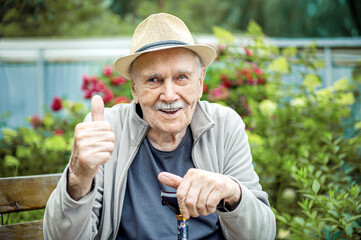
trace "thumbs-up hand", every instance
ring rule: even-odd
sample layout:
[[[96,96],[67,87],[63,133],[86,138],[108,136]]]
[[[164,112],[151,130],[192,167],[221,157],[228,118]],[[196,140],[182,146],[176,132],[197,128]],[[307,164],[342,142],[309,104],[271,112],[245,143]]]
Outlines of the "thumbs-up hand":
[[[78,200],[84,196],[90,191],[92,182],[99,169],[100,165],[104,164],[109,160],[114,147],[115,136],[109,123],[104,120],[104,104],[102,98],[97,95],[92,98],[91,105],[92,122],[84,122],[79,124],[75,127],[73,148],[70,159],[67,191],[73,199]]]
[[[222,199],[233,209],[237,207],[240,201],[242,193],[241,189],[237,182],[227,176],[217,173],[215,173],[199,169],[192,168],[188,170],[183,178],[168,172],[161,172],[158,176],[158,180],[162,183],[173,188],[177,189],[177,198],[180,211],[184,218],[188,219],[190,217],[197,217],[201,215],[205,216],[214,212],[215,212],[218,204]]]

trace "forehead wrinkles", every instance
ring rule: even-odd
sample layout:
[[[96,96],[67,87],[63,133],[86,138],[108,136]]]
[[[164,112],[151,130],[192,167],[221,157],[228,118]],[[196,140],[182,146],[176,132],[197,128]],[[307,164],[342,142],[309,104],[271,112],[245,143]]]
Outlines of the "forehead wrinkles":
[[[189,50],[185,49],[177,48],[179,49],[173,49],[165,50],[154,52],[144,54],[135,59],[132,63],[129,71],[132,79],[135,80],[135,77],[144,76],[157,75],[161,75],[165,72],[171,71],[172,74],[180,72],[187,73],[194,73],[198,65],[197,60],[197,55],[193,52]],[[172,69],[169,68],[172,67]]]

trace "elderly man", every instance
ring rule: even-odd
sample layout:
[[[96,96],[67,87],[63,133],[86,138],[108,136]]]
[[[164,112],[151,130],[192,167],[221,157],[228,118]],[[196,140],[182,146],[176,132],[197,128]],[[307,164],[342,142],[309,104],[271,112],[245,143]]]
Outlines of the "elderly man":
[[[251,155],[244,124],[238,114],[229,108],[200,101],[207,67],[212,63],[216,56],[214,49],[206,45],[195,44],[188,29],[180,19],[168,14],[162,13],[152,15],[139,24],[133,36],[131,46],[131,54],[117,59],[114,65],[121,75],[130,79],[133,102],[129,104],[121,104],[105,110],[102,99],[98,96],[92,97],[91,112],[86,118],[84,122],[77,125],[74,136],[74,144],[69,164],[48,202],[44,218],[44,235],[46,239],[171,239],[177,238],[176,220],[174,212],[160,201],[160,190],[176,191],[179,207],[183,216],[189,220],[190,239],[273,239],[275,235],[275,217],[269,206],[267,194],[261,190],[258,177],[253,168]],[[220,208],[216,206],[223,199],[225,205]]]

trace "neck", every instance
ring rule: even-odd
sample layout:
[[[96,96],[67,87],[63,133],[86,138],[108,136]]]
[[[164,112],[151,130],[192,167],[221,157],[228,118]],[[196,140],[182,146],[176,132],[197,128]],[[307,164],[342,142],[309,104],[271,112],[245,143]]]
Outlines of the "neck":
[[[176,133],[168,133],[158,132],[152,129],[149,131],[147,135],[148,139],[154,148],[155,148],[162,151],[170,151],[174,150],[178,147],[182,140],[185,135],[187,128],[186,128],[181,131],[182,132]]]

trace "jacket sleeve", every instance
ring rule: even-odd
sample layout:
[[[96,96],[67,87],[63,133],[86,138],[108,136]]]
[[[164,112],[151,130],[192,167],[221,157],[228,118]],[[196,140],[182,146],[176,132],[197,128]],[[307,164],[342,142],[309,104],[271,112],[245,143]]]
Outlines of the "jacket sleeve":
[[[242,193],[241,200],[237,208],[230,212],[224,212],[216,211],[219,217],[225,231],[228,239],[274,239],[276,234],[276,222],[274,214],[270,207],[267,193],[262,190],[257,173],[254,170],[252,163],[252,158],[247,135],[245,131],[245,125],[237,113],[230,109],[225,119],[223,131],[225,135],[224,142],[224,157],[223,174],[229,176],[239,183]]]
[[[103,168],[101,166],[99,171],[94,180],[94,187],[88,194],[78,201],[73,200],[69,195],[67,191],[67,178],[68,168],[67,166],[55,189],[48,200],[44,215],[43,226],[44,239],[50,239],[54,240],[59,239],[93,239],[97,233],[97,227],[99,222],[102,205]]]

